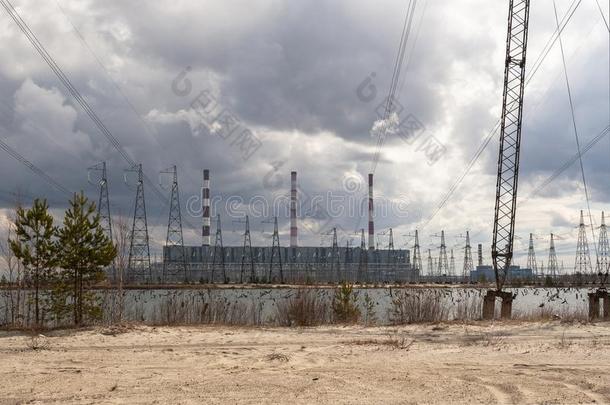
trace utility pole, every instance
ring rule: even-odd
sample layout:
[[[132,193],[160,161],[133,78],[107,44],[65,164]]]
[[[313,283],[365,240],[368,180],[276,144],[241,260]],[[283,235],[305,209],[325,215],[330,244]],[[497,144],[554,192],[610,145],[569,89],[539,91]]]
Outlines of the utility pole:
[[[185,247],[184,247],[180,204],[177,171],[176,164],[171,167],[160,172],[160,174],[170,174],[172,177],[172,183],[170,197],[170,206],[166,238],[166,243],[164,251],[163,264],[163,275],[164,281],[167,274],[172,275],[176,275],[182,271],[184,278],[184,282],[188,281]]]
[[[137,164],[126,170],[124,177],[127,184],[127,172],[136,172],[138,177],[136,189],[136,195],[131,233],[128,266],[129,273],[132,277],[139,276],[150,279],[151,275],[149,241],[144,193],[142,164]]]
[[[501,292],[513,257],[513,249],[518,179],[524,91],[526,57],[528,34],[530,0],[510,0],[509,5],[509,13],[506,47],[502,111],[500,125],[500,135],[493,236],[492,247],[492,254],[493,264],[496,281],[496,292],[490,291],[485,297],[483,309],[483,319],[493,319],[496,297],[502,298],[502,308],[501,313],[503,318],[511,318],[513,293]]]

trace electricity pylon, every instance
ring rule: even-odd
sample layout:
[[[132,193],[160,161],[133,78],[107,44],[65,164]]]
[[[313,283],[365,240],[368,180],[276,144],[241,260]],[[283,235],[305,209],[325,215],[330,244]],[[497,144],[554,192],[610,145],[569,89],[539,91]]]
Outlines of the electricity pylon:
[[[100,226],[103,230],[105,235],[109,238],[110,241],[114,243],[113,237],[109,198],[108,185],[106,166],[106,162],[104,161],[92,166],[88,170],[88,179],[90,183],[94,184],[91,180],[91,171],[97,171],[101,172],[100,178],[98,182],[100,188],[97,208],[100,219]],[[113,259],[112,268],[112,273],[113,281],[116,281],[116,267]]]
[[[274,227],[272,245],[272,249],[270,259],[270,264],[268,281],[271,283],[273,281],[272,276],[274,264],[274,259],[277,254],[277,263],[279,266],[279,271],[280,283],[284,283],[281,252],[279,236],[277,216],[274,219]]]
[[[448,275],[449,271],[446,248],[444,231],[441,231],[441,240],[439,256],[438,268],[438,272],[439,276]]]
[[[549,255],[548,264],[548,269],[547,274],[553,278],[557,278],[559,268],[556,253],[554,242],[554,236],[551,232],[550,239]]]
[[[453,249],[450,249],[450,253],[449,270],[449,274],[447,274],[451,277],[455,275],[455,259]]]
[[[340,261],[338,244],[336,227],[334,227],[332,231],[333,232],[332,236],[333,236],[332,242],[331,257],[331,275],[336,275],[336,279],[338,282],[341,281],[340,266]]]
[[[581,209],[580,214],[580,218],[578,239],[574,270],[575,272],[583,275],[591,273],[591,264],[589,250],[586,233],[586,230],[584,222],[583,212]]]
[[[151,274],[150,259],[149,241],[144,193],[142,164],[137,164],[126,170],[125,177],[127,183],[127,172],[137,172],[138,179],[137,184],[133,220],[130,241],[130,246],[128,264],[128,273],[133,276],[144,276],[150,278]]]
[[[211,277],[211,282],[214,283],[214,274],[217,264],[220,264],[222,273],[223,281],[221,282],[226,283],[227,281],[225,266],[225,260],[223,242],[222,238],[222,234],[221,221],[220,214],[217,214],[216,229],[215,238],[215,242],[213,254],[213,259]]]
[[[243,283],[243,278],[245,267],[248,264],[250,268],[250,282],[253,283],[256,281],[254,269],[254,258],[252,248],[250,230],[249,222],[249,218],[246,214],[245,221],[235,220],[232,222],[241,223],[245,223],[244,239],[243,244],[241,264],[240,271],[240,283]]]
[[[366,245],[364,229],[361,229],[361,237],[360,250],[359,263],[357,279],[357,283],[362,283],[364,275],[368,275],[368,251]]]
[[[463,270],[463,276],[464,282],[468,281],[470,277],[470,273],[473,269],[473,265],[472,250],[470,242],[469,231],[466,231],[466,240],[464,257]]]
[[[536,257],[535,252],[533,238],[533,234],[531,233],[530,232],[529,239],[528,255],[527,262],[527,267],[532,270],[534,276],[538,276],[537,267]]]
[[[413,252],[412,266],[416,271],[420,272],[423,270],[422,265],[419,240],[418,234],[418,230],[415,230]]]
[[[168,174],[172,175],[172,183],[170,197],[170,205],[167,230],[163,262],[163,275],[165,279],[166,274],[175,275],[182,271],[184,277],[184,281],[187,282],[187,272],[186,257],[183,239],[181,212],[177,173],[177,167],[174,165],[160,172],[160,174]]]
[[[607,234],[607,228],[605,222],[605,218],[603,210],[602,212],[598,248],[597,268],[596,270],[602,286],[604,286],[607,280],[609,269],[610,260],[609,255],[609,244]]]
[[[428,249],[427,268],[427,272],[429,276],[434,276],[434,272],[433,259],[431,253],[431,249]]]

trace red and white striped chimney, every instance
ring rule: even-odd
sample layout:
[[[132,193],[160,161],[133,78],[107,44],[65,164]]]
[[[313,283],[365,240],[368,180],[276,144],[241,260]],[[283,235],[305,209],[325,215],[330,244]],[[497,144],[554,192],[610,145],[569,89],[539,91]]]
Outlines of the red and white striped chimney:
[[[373,195],[373,174],[369,172],[368,179],[368,188],[369,186],[368,194],[368,203],[369,201],[368,208],[368,249],[375,249],[374,232],[374,223],[373,216],[374,212]]]
[[[203,210],[202,245],[205,246],[210,246],[210,188],[209,169],[204,169],[203,174],[202,204]]]
[[[298,246],[298,242],[297,238],[298,234],[297,221],[296,213],[297,203],[297,172],[292,170],[291,175],[291,184],[290,207],[290,247],[296,248]]]

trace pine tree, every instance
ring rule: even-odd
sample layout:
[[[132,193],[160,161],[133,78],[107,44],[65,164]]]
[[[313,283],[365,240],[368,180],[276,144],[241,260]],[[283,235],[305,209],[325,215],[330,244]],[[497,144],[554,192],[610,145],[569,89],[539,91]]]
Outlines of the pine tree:
[[[53,242],[57,234],[57,230],[53,223],[53,218],[49,212],[46,200],[35,199],[32,208],[28,210],[21,207],[16,210],[15,231],[15,238],[10,240],[10,248],[17,259],[23,264],[25,271],[25,276],[34,287],[35,326],[40,328],[42,320],[40,314],[40,289],[44,286],[57,262],[57,245]]]
[[[63,270],[59,286],[68,294],[67,307],[73,314],[75,324],[80,325],[84,319],[84,315],[91,318],[101,317],[101,309],[94,294],[88,291],[89,287],[105,279],[103,268],[111,264],[117,254],[117,250],[100,225],[100,217],[96,210],[95,204],[89,201],[82,192],[79,194],[75,194],[70,202],[70,207],[65,214],[62,228],[58,230],[59,262],[60,266]]]

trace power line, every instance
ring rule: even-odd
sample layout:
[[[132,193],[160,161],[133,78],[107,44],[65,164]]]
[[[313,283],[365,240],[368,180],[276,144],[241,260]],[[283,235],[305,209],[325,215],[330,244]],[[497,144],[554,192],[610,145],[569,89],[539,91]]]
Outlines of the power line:
[[[572,122],[578,154],[578,158],[581,171],[582,179],[587,206],[590,221],[590,225],[593,238],[595,242],[595,235],[592,216],[591,217],[590,201],[584,167],[582,157],[578,132],[575,118],[575,114],[572,96],[570,83],[568,75],[562,39],[560,34],[559,36],[559,41],[563,67],[571,113]],[[559,30],[559,22],[555,0],[553,0],[554,12],[557,27]],[[597,246],[594,244],[596,254],[597,256]]]
[[[499,118],[492,129],[484,139],[477,149],[474,155],[464,170],[443,196],[435,209],[429,218],[423,223],[422,227],[426,227],[447,203],[454,193],[459,187],[474,165],[478,160],[492,139],[499,129],[500,125],[500,120]],[[571,19],[582,0],[574,0],[570,7],[562,19],[560,26],[555,31],[544,46],[542,51],[537,58],[530,73],[526,76],[525,83],[526,88],[533,78],[546,58],[558,38],[558,34],[563,31]]]

